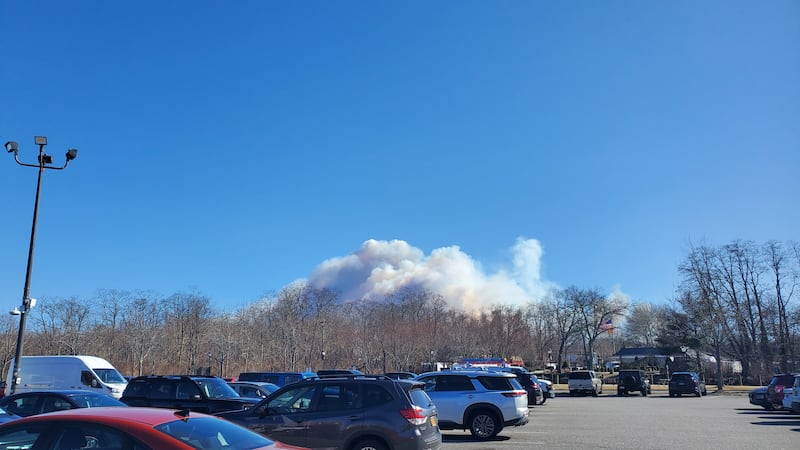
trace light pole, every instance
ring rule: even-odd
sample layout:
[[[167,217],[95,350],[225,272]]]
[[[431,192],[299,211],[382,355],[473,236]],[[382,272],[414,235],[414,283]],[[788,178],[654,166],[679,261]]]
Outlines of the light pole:
[[[325,335],[324,320],[320,320],[321,332],[321,352],[322,368],[325,368],[325,360],[326,356],[325,343]]]
[[[43,136],[36,136],[34,140],[39,149],[38,164],[23,163],[18,156],[18,143],[14,141],[9,141],[4,144],[8,153],[13,153],[15,160],[20,166],[35,167],[39,169],[35,199],[30,240],[24,289],[21,307],[12,311],[12,315],[19,311],[20,319],[14,361],[14,365],[10,395],[14,394],[20,381],[20,361],[23,349],[23,338],[27,313],[35,304],[35,299],[30,299],[30,288],[36,232],[42,175],[45,169],[64,170],[77,155],[78,150],[69,148],[66,154],[66,161],[62,167],[52,166],[52,157],[44,153],[43,149],[47,144],[47,138]]]

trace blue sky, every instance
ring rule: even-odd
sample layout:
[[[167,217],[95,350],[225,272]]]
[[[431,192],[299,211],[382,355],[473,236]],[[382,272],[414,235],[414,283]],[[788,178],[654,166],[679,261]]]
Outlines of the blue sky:
[[[800,189],[800,3],[795,1],[357,2],[203,2],[3,1],[0,140],[18,140],[21,160],[36,161],[35,135],[49,136],[47,151],[59,165],[68,146],[81,150],[67,171],[46,171],[43,180],[31,291],[32,297],[91,297],[100,289],[146,289],[165,294],[193,291],[208,295],[219,308],[239,308],[298,279],[351,276],[348,286],[359,285],[378,268],[385,286],[398,286],[420,277],[471,295],[480,303],[515,301],[520,291],[533,295],[547,287],[573,285],[622,292],[633,301],[663,302],[672,296],[679,279],[676,267],[693,243],[725,244],[734,239],[796,241],[800,222],[796,196]],[[0,297],[10,310],[22,297],[37,169],[19,167],[8,154],[0,160]],[[507,282],[502,290],[486,288],[500,277]],[[359,270],[338,271],[339,264],[358,264]]]

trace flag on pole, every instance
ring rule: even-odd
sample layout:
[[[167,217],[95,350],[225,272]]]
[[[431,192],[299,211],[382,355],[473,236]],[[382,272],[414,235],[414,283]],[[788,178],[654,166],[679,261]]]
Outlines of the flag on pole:
[[[604,331],[608,331],[609,333],[613,333],[613,329],[614,329],[613,323],[611,319],[610,319],[600,325],[600,330]]]

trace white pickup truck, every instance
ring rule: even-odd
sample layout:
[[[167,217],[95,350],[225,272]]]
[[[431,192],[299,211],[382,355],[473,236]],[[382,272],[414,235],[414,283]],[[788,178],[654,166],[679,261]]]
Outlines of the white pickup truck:
[[[574,371],[569,374],[568,384],[570,396],[574,396],[577,394],[590,394],[593,396],[597,396],[598,394],[602,394],[602,379],[598,377],[594,370],[579,370],[578,371]]]

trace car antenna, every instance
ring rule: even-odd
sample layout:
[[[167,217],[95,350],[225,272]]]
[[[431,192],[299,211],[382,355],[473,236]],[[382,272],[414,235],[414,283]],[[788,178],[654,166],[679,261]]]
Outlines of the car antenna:
[[[190,410],[188,409],[183,409],[185,410],[181,410],[175,411],[174,415],[180,417],[184,422],[188,421],[188,419],[190,414]]]

